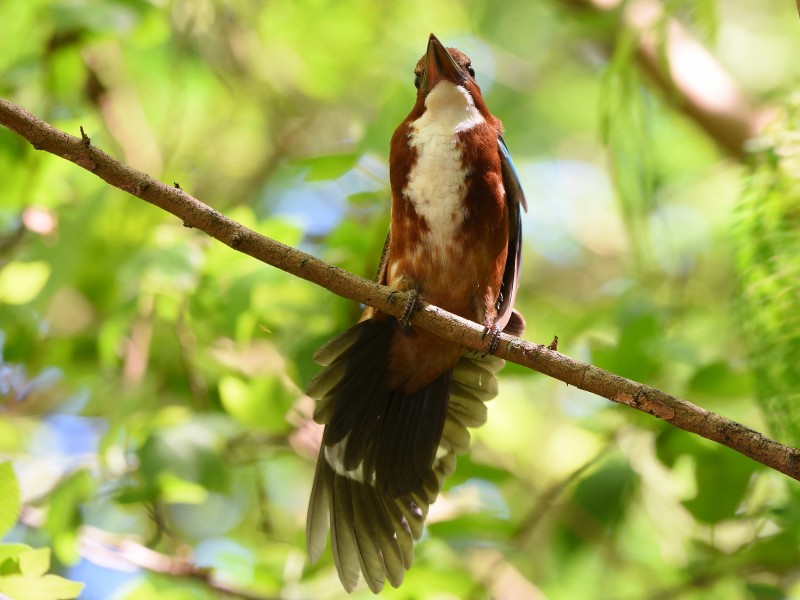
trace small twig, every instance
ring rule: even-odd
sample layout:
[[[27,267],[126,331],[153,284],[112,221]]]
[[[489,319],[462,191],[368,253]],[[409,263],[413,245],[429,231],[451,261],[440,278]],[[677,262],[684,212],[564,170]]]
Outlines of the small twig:
[[[246,591],[220,580],[213,569],[196,566],[188,558],[172,556],[157,552],[129,538],[107,532],[91,526],[84,525],[80,528],[78,540],[80,555],[96,564],[119,570],[132,567],[138,567],[156,573],[195,580],[216,591],[245,600],[278,600],[273,596],[267,596]]]
[[[82,126],[79,126],[81,135],[82,142],[84,146],[88,147],[91,145],[91,141],[90,137],[86,134]]]
[[[188,578],[198,581],[212,589],[245,600],[278,600],[273,596],[266,596],[239,589],[219,579],[213,569],[196,566],[187,557],[171,556],[155,551],[127,536],[109,532],[89,525],[82,525],[78,530],[77,545],[80,555],[95,564],[119,571],[129,571],[140,568],[156,573]],[[46,512],[40,508],[30,505],[23,505],[19,521],[32,528],[42,528],[46,520]]]
[[[544,518],[552,508],[566,488],[590,468],[601,460],[609,451],[612,446],[612,442],[607,442],[595,455],[561,479],[556,481],[539,493],[535,505],[518,527],[512,539],[517,548],[523,550],[528,546],[529,541]]]
[[[408,293],[401,293],[354,275],[245,227],[188,195],[120,162],[93,146],[86,147],[81,140],[51,126],[10,102],[0,99],[0,123],[28,140],[35,148],[45,150],[83,167],[109,183],[176,216],[187,225],[203,231],[234,249],[291,274],[315,283],[340,296],[370,306],[399,318],[410,300]],[[785,446],[752,429],[659,390],[570,358],[546,347],[501,334],[498,339],[496,355],[589,392],[647,413],[680,428],[726,446],[800,481],[800,450]],[[421,307],[411,316],[411,324],[425,329],[444,339],[461,344],[467,348],[482,351],[485,346],[483,326],[421,301]]]
[[[4,266],[6,261],[4,255],[12,255],[17,245],[24,239],[26,232],[26,228],[23,220],[21,218],[16,226],[6,234],[0,236],[0,267]]]

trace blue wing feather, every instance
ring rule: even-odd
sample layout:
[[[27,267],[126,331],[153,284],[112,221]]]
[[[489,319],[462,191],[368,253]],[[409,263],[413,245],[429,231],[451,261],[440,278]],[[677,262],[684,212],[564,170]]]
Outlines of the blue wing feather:
[[[496,325],[514,335],[520,335],[524,326],[524,321],[519,313],[515,312],[513,308],[519,281],[519,274],[521,266],[522,248],[522,236],[521,209],[527,210],[526,199],[520,183],[518,175],[506,145],[502,137],[498,137],[498,148],[501,162],[503,183],[506,195],[506,199],[509,215],[509,231],[508,250],[497,314]]]
[[[501,135],[498,139],[498,144],[503,174],[503,182],[506,189],[506,193],[509,204],[515,202],[522,206],[522,208],[527,212],[527,205],[525,196],[520,183],[518,174],[506,145]]]

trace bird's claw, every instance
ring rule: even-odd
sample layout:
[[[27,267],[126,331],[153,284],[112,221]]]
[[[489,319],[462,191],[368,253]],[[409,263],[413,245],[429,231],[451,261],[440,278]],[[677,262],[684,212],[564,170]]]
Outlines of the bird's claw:
[[[489,338],[488,344],[486,350],[480,357],[484,359],[487,355],[494,354],[497,350],[499,346],[501,331],[496,325],[485,325],[482,339]]]
[[[409,325],[410,318],[416,310],[420,307],[421,297],[417,291],[413,289],[409,291],[409,297],[403,312],[398,320],[401,329],[406,329]]]

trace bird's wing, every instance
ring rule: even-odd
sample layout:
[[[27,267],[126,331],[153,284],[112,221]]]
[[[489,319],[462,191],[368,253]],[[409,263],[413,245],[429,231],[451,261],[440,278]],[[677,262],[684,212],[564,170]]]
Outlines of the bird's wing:
[[[526,199],[520,183],[518,175],[503,138],[498,137],[498,148],[501,160],[503,184],[505,189],[509,216],[509,228],[508,251],[499,303],[497,319],[495,323],[499,328],[513,335],[520,335],[524,327],[524,321],[519,313],[513,310],[514,303],[518,287],[522,253],[522,233],[521,210],[527,210]]]
[[[387,233],[375,281],[382,285],[387,285],[387,270],[388,254],[390,243],[390,232]],[[366,305],[358,321],[360,322],[373,317],[377,311],[372,307]]]

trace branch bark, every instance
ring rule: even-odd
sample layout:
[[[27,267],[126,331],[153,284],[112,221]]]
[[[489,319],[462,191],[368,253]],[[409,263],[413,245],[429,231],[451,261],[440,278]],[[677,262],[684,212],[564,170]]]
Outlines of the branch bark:
[[[186,226],[199,229],[235,250],[318,285],[338,295],[399,317],[405,308],[408,295],[357,276],[260,234],[228,218],[176,187],[169,186],[120,162],[94,146],[85,134],[78,138],[56,129],[13,103],[0,99],[0,123],[29,141],[35,149],[43,150],[70,161],[94,174],[110,184],[158,207],[181,219]],[[573,359],[547,347],[502,334],[496,355],[602,397],[644,412],[680,428],[726,446],[766,466],[800,481],[800,449],[787,447],[748,427],[659,390]],[[443,338],[476,350],[484,350],[483,327],[424,302],[421,309],[412,316],[411,323]]]

